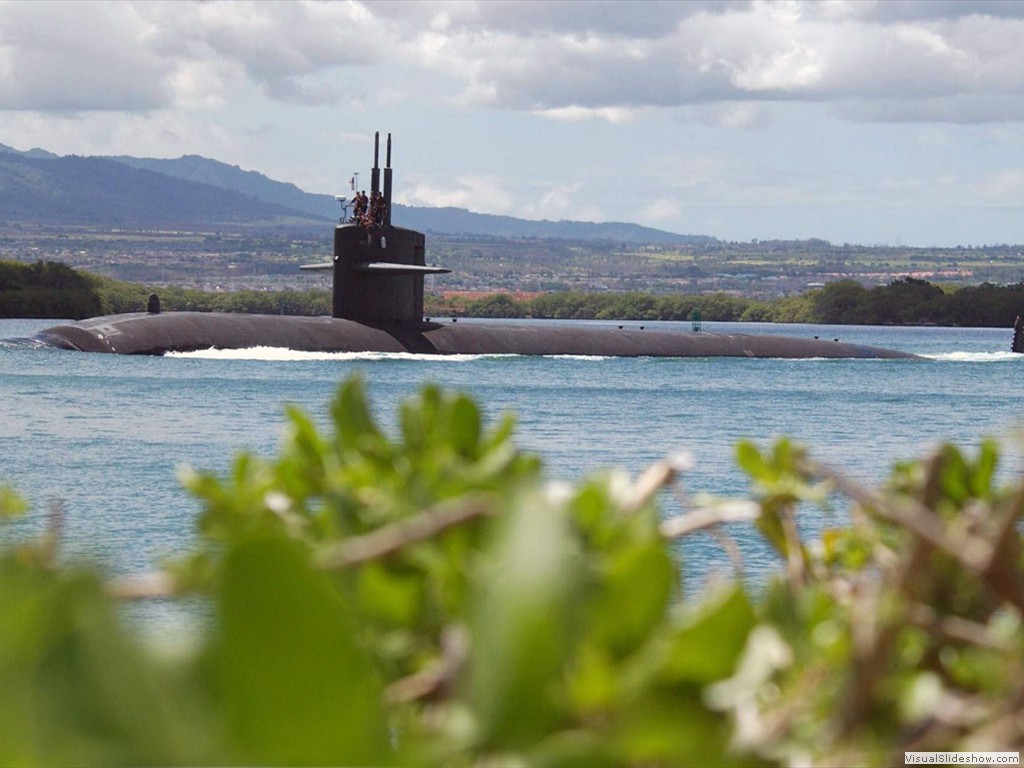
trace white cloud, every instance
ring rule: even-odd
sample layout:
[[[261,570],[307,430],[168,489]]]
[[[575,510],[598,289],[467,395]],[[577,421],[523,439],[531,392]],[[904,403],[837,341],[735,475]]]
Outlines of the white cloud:
[[[351,93],[368,66],[414,66],[441,76],[440,92],[454,103],[529,111],[557,119],[595,118],[620,122],[643,108],[775,100],[832,102],[840,116],[858,120],[929,120],[992,121],[1021,119],[1024,90],[1024,4],[989,2],[748,2],[715,3],[621,2],[222,2],[149,2],[0,3],[0,108],[8,110],[72,111],[99,110],[142,111],[169,107],[206,108],[225,102],[235,91],[257,89],[274,101],[303,105],[366,103]],[[400,83],[391,83],[393,94],[404,93]],[[964,102],[977,106],[964,113]]]
[[[225,102],[225,96],[232,91],[233,86],[241,87],[241,72],[227,62],[207,61],[188,61],[180,63],[169,77],[169,83],[175,95],[175,102],[184,109],[215,108],[222,106]]]
[[[289,2],[285,3],[246,2],[212,2],[185,6],[190,13],[180,14],[179,2],[168,5],[175,14],[161,13],[163,36],[169,46],[178,40],[185,56],[202,56],[235,63],[243,69],[248,77],[274,99],[300,103],[331,103],[339,98],[340,88],[322,77],[337,68],[362,65],[374,60],[385,41],[384,28],[358,3]]]
[[[956,102],[971,96],[980,102],[997,93],[1004,103],[989,98],[986,109],[959,116],[963,121],[1017,119],[1017,110],[1005,102],[1007,94],[1024,95],[1024,6],[965,5],[956,9],[921,2],[896,14],[871,4],[764,3],[700,6],[667,3],[631,6],[628,12],[640,15],[653,5],[675,8],[673,18],[643,29],[644,37],[627,26],[615,27],[613,19],[602,25],[591,19],[572,24],[558,15],[564,4],[528,3],[524,5],[501,4],[502,13],[482,12],[472,20],[477,24],[432,32],[430,64],[464,79],[463,102],[520,109],[558,116],[561,110],[628,108],[769,99],[836,103],[851,118],[899,120],[920,120],[930,113],[949,120]],[[526,19],[519,28],[501,22],[512,7],[525,10]],[[548,26],[534,24],[547,11]]]
[[[640,209],[639,216],[640,221],[650,222],[654,224],[663,223],[670,223],[680,218],[683,212],[682,208],[678,201],[674,199],[664,198],[655,198]]]
[[[131,5],[92,3],[15,3],[0,3],[0,58],[3,76],[0,80],[0,109],[53,111],[151,109],[169,105],[172,94],[168,81],[172,67],[158,55],[146,48],[147,23]]]
[[[765,108],[763,104],[751,101],[710,105],[701,109],[702,120],[707,124],[733,129],[754,129],[763,128],[770,124],[771,120],[769,112]]]
[[[585,209],[577,202],[584,187],[583,182],[563,183],[535,183],[535,188],[529,190],[529,198],[516,206],[516,215],[524,218],[557,220],[570,218],[580,220],[594,219],[594,208]]]
[[[971,190],[980,196],[1020,207],[1024,196],[1024,168],[1007,168],[989,174],[983,178],[971,185]]]
[[[458,207],[479,213],[514,216],[529,219],[596,221],[606,220],[607,212],[600,205],[593,202],[593,195],[583,182],[562,183],[532,180],[512,187],[497,177],[465,175],[443,180],[421,180],[405,185],[394,194],[396,202],[406,205],[433,207]]]
[[[396,202],[406,205],[433,207],[458,207],[481,213],[506,215],[514,210],[514,201],[512,195],[502,188],[500,180],[492,177],[470,176],[461,176],[456,178],[439,181],[419,181],[395,194]]]
[[[4,117],[4,142],[18,149],[27,149],[38,146],[58,154],[128,155],[171,157],[195,152],[201,146],[207,154],[227,162],[242,162],[237,137],[215,122],[196,121],[174,112],[156,111],[126,116],[116,112],[95,111],[79,114],[57,114],[34,112],[11,112]]]
[[[593,108],[574,105],[548,109],[535,110],[533,114],[559,121],[572,122],[580,122],[590,120],[601,120],[616,124],[626,123],[635,120],[638,115],[638,110],[619,107],[607,107]]]

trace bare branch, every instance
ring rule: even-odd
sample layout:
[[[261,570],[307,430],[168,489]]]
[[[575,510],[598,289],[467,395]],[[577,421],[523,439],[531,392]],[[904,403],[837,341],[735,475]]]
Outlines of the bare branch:
[[[735,539],[725,530],[723,526],[716,525],[708,528],[708,534],[713,536],[728,556],[736,578],[742,580],[745,572],[744,562],[742,553]]]
[[[660,533],[667,539],[681,538],[699,530],[723,523],[738,522],[754,520],[760,515],[760,507],[756,502],[740,501],[732,501],[709,507],[698,508],[687,513],[664,520],[660,525]]]
[[[691,468],[693,463],[690,455],[686,453],[678,453],[652,465],[641,474],[630,490],[630,497],[623,505],[623,511],[629,513],[637,511],[650,501],[656,493],[674,482],[677,475]]]
[[[400,679],[389,685],[385,691],[385,699],[391,703],[401,703],[417,700],[442,698],[451,686],[468,658],[470,642],[469,634],[465,627],[454,625],[446,628],[441,635],[441,657],[421,671]]]
[[[994,637],[989,628],[985,625],[956,616],[947,616],[939,617],[933,609],[925,605],[918,603],[909,607],[907,614],[909,619],[922,628],[937,631],[949,639],[1005,652],[1011,650],[1010,646]]]
[[[363,535],[346,539],[320,553],[317,559],[318,566],[327,570],[339,570],[392,554],[410,544],[428,539],[447,529],[494,512],[495,504],[494,498],[484,494],[451,502],[445,502],[426,509],[412,517],[387,525]]]
[[[793,510],[787,505],[780,516],[786,543],[786,565],[787,577],[795,591],[804,584],[806,576],[806,558],[802,542],[799,535]]]
[[[135,600],[171,597],[175,595],[175,582],[170,574],[163,572],[153,572],[144,574],[129,576],[114,579],[106,583],[106,590],[112,596],[118,599]]]
[[[46,563],[55,567],[57,562],[58,551],[63,535],[65,516],[65,502],[61,499],[52,499],[48,502],[46,518],[47,522],[46,530],[41,542],[41,549]]]

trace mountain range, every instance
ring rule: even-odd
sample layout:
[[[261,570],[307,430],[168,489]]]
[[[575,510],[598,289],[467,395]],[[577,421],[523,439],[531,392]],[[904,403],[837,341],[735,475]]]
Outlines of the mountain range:
[[[0,143],[0,223],[115,228],[153,227],[187,229],[216,227],[250,229],[281,228],[321,228],[341,214],[338,203],[332,195],[307,193],[290,183],[273,180],[260,173],[196,155],[187,155],[174,159],[140,158],[125,156],[61,156],[37,147],[24,152]],[[668,244],[715,243],[715,238],[698,235],[682,235],[624,222],[537,221],[472,212],[465,209],[416,207],[393,204],[393,224],[435,234],[514,238],[546,238]]]

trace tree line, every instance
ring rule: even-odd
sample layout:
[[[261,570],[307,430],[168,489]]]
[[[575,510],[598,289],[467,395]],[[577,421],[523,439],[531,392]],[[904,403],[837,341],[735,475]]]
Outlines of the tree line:
[[[77,271],[61,263],[49,262],[39,262],[28,264],[10,261],[0,261],[0,317],[15,318],[79,318],[102,314],[103,305],[91,275]]]
[[[430,295],[425,296],[425,313],[434,316],[451,314],[483,318],[509,318],[685,321],[690,320],[795,323],[888,325],[931,325],[973,327],[1009,327],[1024,310],[1024,282],[1008,285],[987,284],[960,287],[942,286],[909,277],[869,289],[853,279],[839,280],[801,294],[768,301],[721,293],[692,295],[637,292],[595,293],[568,291],[541,294],[530,299],[518,299],[503,292],[472,300],[445,299]],[[158,292],[163,309],[318,316],[331,314],[331,292],[321,289],[266,291],[248,290],[219,293],[167,286],[154,287],[102,277],[55,262],[24,263],[0,260],[0,318],[82,318],[105,314],[145,311],[150,293]]]
[[[869,289],[855,280],[840,280],[798,295],[767,301],[719,293],[703,295],[658,295],[641,292],[610,293],[558,292],[521,300],[506,294],[496,294],[452,306],[457,312],[470,317],[568,319],[641,320],[687,321],[697,318],[710,321],[888,325],[933,325],[975,327],[1011,327],[1017,315],[1024,314],[1024,283],[1002,286],[990,283],[961,287],[945,287],[909,277]]]
[[[208,292],[203,290],[166,286],[156,287],[116,280],[77,270],[57,262],[38,262],[31,264],[0,260],[0,318],[45,318],[80,319],[99,315],[146,311],[151,292],[159,295],[162,308],[171,311],[202,311],[302,315],[329,315],[331,311],[331,294],[323,290],[308,290]]]

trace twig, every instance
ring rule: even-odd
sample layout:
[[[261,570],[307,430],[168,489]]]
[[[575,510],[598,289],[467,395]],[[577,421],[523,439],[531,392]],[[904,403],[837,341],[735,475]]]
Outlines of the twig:
[[[740,501],[732,501],[709,507],[703,507],[662,521],[659,528],[662,536],[668,539],[680,538],[696,531],[723,523],[748,521],[756,519],[760,513],[760,507],[756,502]]]
[[[378,558],[392,554],[410,544],[428,539],[447,529],[493,513],[495,504],[492,497],[482,495],[461,500],[454,504],[450,502],[434,505],[409,518],[387,525],[365,534],[346,539],[323,551],[317,558],[318,567],[328,570],[336,570],[354,566]]]
[[[743,580],[745,572],[743,557],[736,540],[720,525],[714,525],[708,528],[708,534],[714,537],[719,544],[723,548],[731,563],[735,577],[739,580]]]
[[[794,592],[804,585],[806,574],[806,562],[804,548],[800,538],[792,508],[788,504],[780,513],[780,518],[786,542],[786,573]]]
[[[690,469],[693,464],[692,458],[689,453],[682,452],[670,456],[665,459],[654,464],[644,471],[631,488],[629,497],[622,507],[624,512],[629,513],[636,512],[649,502],[658,491],[674,482],[677,475]]]
[[[163,572],[153,572],[139,575],[120,577],[107,582],[106,587],[107,593],[118,599],[135,600],[161,598],[174,596],[176,592],[174,579],[170,574]]]
[[[443,632],[441,638],[441,657],[421,671],[400,679],[389,685],[384,692],[385,698],[391,703],[402,703],[411,701],[441,697],[456,678],[468,658],[470,641],[468,633],[464,627],[456,625],[447,627]]]
[[[41,543],[41,549],[46,563],[52,567],[56,566],[58,551],[63,534],[65,517],[65,502],[61,499],[51,499],[48,503],[46,518],[47,522],[46,530]]]
[[[1010,647],[1005,643],[999,642],[992,634],[988,627],[982,624],[953,615],[940,617],[931,607],[918,603],[908,607],[907,615],[910,620],[922,628],[939,632],[949,639],[1004,652],[1009,651]]]

